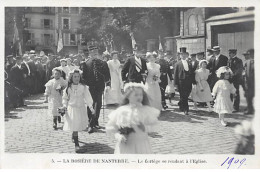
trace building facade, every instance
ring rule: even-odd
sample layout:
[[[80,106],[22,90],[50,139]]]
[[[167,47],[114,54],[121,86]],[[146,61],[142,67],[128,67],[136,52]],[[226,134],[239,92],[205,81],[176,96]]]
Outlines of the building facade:
[[[80,26],[79,22],[81,18],[80,12],[81,14],[81,8],[77,7],[58,7],[57,9],[56,20],[57,22],[55,23],[58,31],[61,30],[63,38],[63,48],[60,53],[63,54],[77,54],[80,48],[82,35],[79,30],[80,30]],[[58,40],[58,33],[56,37],[56,43]]]
[[[178,51],[180,47],[186,47],[188,52],[191,53],[205,52],[206,54],[206,49],[218,45],[221,47],[221,53],[228,56],[228,49],[237,49],[238,55],[243,61],[242,51],[243,52],[250,48],[254,48],[254,8],[250,7],[238,8],[233,8],[229,7],[225,8],[208,8],[203,7],[199,8],[183,8],[180,12],[180,35],[175,36]]]
[[[25,52],[26,51],[34,50],[38,52],[43,51],[48,54],[49,53],[54,53],[56,52],[55,48],[56,44],[55,38],[56,34],[55,21],[56,23],[55,16],[55,7],[28,7],[26,8],[25,9],[25,22],[24,31],[23,36],[24,34],[24,42],[23,40]]]
[[[213,47],[211,46],[219,45],[221,48],[221,53],[228,56],[228,49],[237,49],[237,56],[244,61],[244,57],[242,53],[254,47],[254,10],[253,8],[238,8],[237,11],[238,12],[221,15],[213,16],[207,19],[206,22],[207,35],[206,40],[206,46]]]
[[[206,8],[190,8],[186,9],[186,8],[180,11],[180,35],[175,36],[176,40],[177,48],[178,51],[180,47],[186,47],[188,52],[190,53],[194,53],[201,52],[205,50],[205,26]]]
[[[81,17],[80,14],[80,9],[82,8],[76,7],[26,7],[25,10],[25,15],[24,40],[24,45],[25,51],[34,50],[37,52],[44,51],[45,54],[52,53],[56,54],[57,52],[58,35],[60,30],[62,34],[63,40],[63,49],[59,53],[63,55],[72,53],[74,54],[78,53],[81,41],[81,35],[79,31],[80,26],[79,21]]]

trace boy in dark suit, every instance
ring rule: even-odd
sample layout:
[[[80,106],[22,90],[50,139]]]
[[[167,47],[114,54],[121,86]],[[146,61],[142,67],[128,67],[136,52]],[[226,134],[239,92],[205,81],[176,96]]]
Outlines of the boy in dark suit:
[[[229,55],[230,59],[228,61],[228,67],[230,67],[233,73],[233,75],[231,79],[231,81],[236,89],[236,95],[233,97],[234,101],[233,108],[234,106],[234,111],[237,112],[239,111],[240,98],[239,91],[239,87],[242,83],[242,77],[243,67],[243,63],[241,59],[236,56],[237,52],[237,50],[235,49],[229,49]]]
[[[181,55],[180,53],[181,59],[181,60],[176,63],[174,74],[175,85],[177,86],[180,96],[180,100],[178,104],[179,106],[180,111],[183,111],[185,115],[188,115],[189,108],[188,103],[188,98],[190,94],[192,87],[191,65],[188,61],[187,58],[188,58],[188,54],[185,47],[183,47],[179,50],[181,50]]]
[[[134,57],[132,57],[128,58],[124,64],[121,72],[122,76],[122,79],[124,83],[129,82],[134,82],[141,83],[141,82],[145,83],[145,79],[144,79],[147,75],[147,70],[146,61],[142,58],[143,54],[141,48],[141,47],[138,43],[135,47],[134,52]]]

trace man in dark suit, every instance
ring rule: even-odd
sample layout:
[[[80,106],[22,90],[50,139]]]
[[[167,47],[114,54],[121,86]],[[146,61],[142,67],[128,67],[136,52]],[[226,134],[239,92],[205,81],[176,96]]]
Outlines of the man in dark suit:
[[[28,64],[30,68],[30,74],[29,78],[30,77],[32,81],[32,85],[30,85],[30,89],[31,93],[30,91],[31,94],[35,94],[37,93],[37,89],[36,86],[37,86],[36,82],[38,82],[38,78],[36,77],[37,69],[36,65],[35,64],[35,51],[33,50],[31,50],[29,55],[29,59]]]
[[[32,78],[31,76],[31,72],[30,68],[31,69],[28,64],[29,58],[30,57],[26,54],[24,54],[22,58],[23,59],[23,63],[22,61],[21,66],[23,71],[24,79],[24,89],[23,89],[25,96],[27,96],[31,94],[31,87],[33,84]]]
[[[122,76],[122,79],[124,83],[129,82],[134,82],[141,83],[141,82],[145,83],[145,79],[144,79],[147,75],[147,70],[146,61],[142,58],[143,54],[141,48],[141,46],[137,44],[135,47],[134,52],[134,57],[132,57],[128,58],[124,64],[121,72]]]
[[[229,49],[229,55],[230,59],[228,61],[228,67],[230,67],[233,73],[233,78],[232,76],[231,81],[236,89],[236,95],[233,97],[234,101],[233,108],[234,106],[234,111],[237,112],[239,111],[240,97],[239,92],[239,88],[242,83],[242,77],[243,67],[243,63],[241,59],[236,56],[237,54],[237,50],[235,49]]]
[[[247,102],[247,112],[246,110],[245,114],[252,114],[254,113],[253,100],[253,99],[255,95],[255,83],[254,60],[254,49],[250,49],[245,53],[244,54],[245,56],[249,56],[249,58],[250,59],[246,60],[244,67],[245,73],[244,82],[245,94]]]
[[[218,79],[215,72],[221,67],[223,66],[227,66],[228,58],[225,56],[221,54],[220,53],[220,47],[218,46],[214,46],[212,50],[213,51],[213,55],[210,59],[207,67],[209,69],[210,73],[208,80],[211,90],[212,90],[215,84],[218,80]]]
[[[102,104],[102,95],[104,90],[106,86],[110,88],[110,74],[109,69],[106,62],[102,61],[99,57],[100,57],[100,55],[96,46],[92,45],[88,47],[89,51],[89,54],[90,58],[80,64],[80,68],[83,72],[82,77],[85,84],[89,86],[89,90],[91,94],[93,101],[93,107],[95,111],[95,115],[94,113],[93,115],[88,107],[88,115],[90,124],[88,130],[89,134],[94,132],[94,128],[99,129],[100,129],[100,127],[98,121]]]
[[[21,65],[22,61],[22,58],[19,56],[17,56],[16,59],[16,64],[11,68],[10,73],[10,81],[12,85],[17,89],[15,90],[19,90],[19,92],[16,96],[16,99],[12,102],[14,102],[14,107],[25,106],[23,98],[24,97],[23,93],[24,85],[24,75],[23,70]],[[11,97],[13,97],[12,95]]]
[[[50,54],[49,55],[48,60],[46,64],[46,82],[47,82],[51,79],[52,73],[53,68],[58,67],[56,63],[56,61],[54,55]]]
[[[13,55],[9,55],[6,57],[5,70],[9,76],[11,68],[15,65],[14,58],[13,60]]]
[[[192,54],[190,55],[191,59],[190,57],[191,68],[191,72],[192,82],[194,84],[196,84],[195,77],[195,72],[198,68],[199,62],[196,58],[196,54]]]
[[[167,74],[169,77],[171,83],[173,80],[173,79],[170,67],[169,62],[167,62],[164,58],[163,52],[159,50],[158,54],[159,58],[158,63],[160,66],[160,75],[161,73],[160,78],[161,82],[159,83],[161,92],[162,101],[162,105],[164,109],[168,108],[167,104],[166,106],[165,95],[165,91],[168,84],[168,79]]]
[[[174,74],[175,85],[177,86],[180,95],[180,99],[178,104],[179,106],[180,111],[183,111],[185,115],[188,115],[189,108],[188,103],[188,98],[190,94],[192,87],[191,64],[188,62],[187,57],[188,59],[188,54],[185,47],[181,47],[183,48],[180,48],[181,52],[180,57],[181,55],[181,60],[176,63]]]

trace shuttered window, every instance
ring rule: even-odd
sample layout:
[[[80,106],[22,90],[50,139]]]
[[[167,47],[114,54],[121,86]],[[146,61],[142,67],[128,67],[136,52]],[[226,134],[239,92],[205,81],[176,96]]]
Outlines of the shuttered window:
[[[62,28],[65,29],[70,29],[70,19],[68,18],[62,18]]]
[[[70,44],[70,33],[64,33],[63,36],[64,41],[64,45],[65,45],[69,46]]]

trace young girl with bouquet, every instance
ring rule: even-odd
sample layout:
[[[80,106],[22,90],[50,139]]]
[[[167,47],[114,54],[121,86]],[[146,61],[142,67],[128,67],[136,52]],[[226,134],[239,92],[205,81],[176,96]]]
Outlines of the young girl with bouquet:
[[[56,131],[57,127],[57,121],[59,120],[60,123],[61,117],[59,113],[58,113],[57,109],[62,106],[62,95],[63,89],[67,86],[67,82],[61,77],[62,70],[58,68],[54,68],[52,71],[53,75],[53,79],[49,80],[45,85],[46,89],[45,88],[45,93],[46,99],[45,97],[45,102],[48,102],[48,113],[53,116],[53,127]]]
[[[65,90],[62,100],[63,107],[59,110],[62,111],[67,111],[67,113],[65,113],[65,118],[63,130],[67,130],[72,131],[72,140],[75,144],[75,151],[77,152],[80,150],[78,138],[78,131],[80,131],[85,130],[88,126],[88,122],[87,107],[89,107],[93,114],[94,112],[95,114],[93,107],[92,108],[93,100],[87,86],[82,84],[81,71],[77,69],[75,69],[69,73],[69,79],[68,86]]]
[[[216,73],[219,79],[214,86],[212,92],[213,98],[215,99],[214,110],[215,112],[219,114],[219,117],[223,126],[227,126],[227,124],[224,120],[224,115],[230,113],[232,113],[233,109],[233,104],[231,100],[231,94],[233,94],[234,95],[236,90],[233,84],[231,84],[229,80],[232,75],[232,72],[230,68],[226,66],[223,66],[218,69]]]
[[[117,142],[115,148],[115,154],[151,154],[152,151],[148,136],[148,132],[151,132],[154,128],[158,121],[158,117],[161,112],[157,109],[149,106],[149,101],[147,96],[144,90],[143,84],[137,83],[127,83],[124,88],[124,92],[125,92],[123,101],[122,106],[117,109],[109,114],[109,120],[106,126],[106,131],[108,135],[116,138]]]

